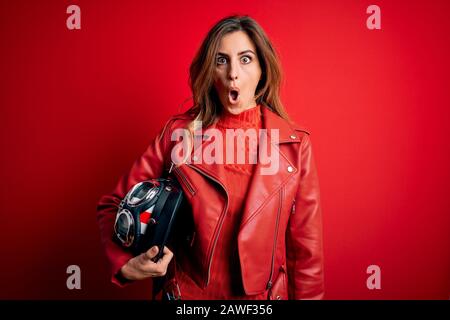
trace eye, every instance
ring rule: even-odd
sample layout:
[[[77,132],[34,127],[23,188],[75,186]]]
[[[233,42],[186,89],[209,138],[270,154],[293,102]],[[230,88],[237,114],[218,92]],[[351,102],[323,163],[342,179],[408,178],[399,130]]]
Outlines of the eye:
[[[217,65],[221,65],[226,64],[227,61],[225,57],[217,57],[216,61]]]
[[[241,59],[241,61],[245,64],[247,64],[251,62],[252,58],[250,56],[246,55],[247,56],[243,56]]]

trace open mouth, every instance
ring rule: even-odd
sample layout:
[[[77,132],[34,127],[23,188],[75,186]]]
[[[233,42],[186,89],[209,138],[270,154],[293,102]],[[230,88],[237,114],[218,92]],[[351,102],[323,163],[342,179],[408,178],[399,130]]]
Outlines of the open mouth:
[[[237,103],[239,99],[239,91],[236,89],[231,89],[229,92],[228,98],[229,96],[229,102],[233,104]]]

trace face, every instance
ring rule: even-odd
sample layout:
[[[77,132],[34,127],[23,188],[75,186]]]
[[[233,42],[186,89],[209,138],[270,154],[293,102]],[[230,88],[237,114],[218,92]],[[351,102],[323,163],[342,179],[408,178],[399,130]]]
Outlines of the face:
[[[261,69],[257,55],[255,46],[252,41],[246,33],[242,31],[237,31],[225,35],[221,40],[216,58],[216,63],[214,81],[214,86],[222,104],[222,106],[232,113],[237,114],[245,110],[256,106],[255,95],[256,89],[261,76]]]

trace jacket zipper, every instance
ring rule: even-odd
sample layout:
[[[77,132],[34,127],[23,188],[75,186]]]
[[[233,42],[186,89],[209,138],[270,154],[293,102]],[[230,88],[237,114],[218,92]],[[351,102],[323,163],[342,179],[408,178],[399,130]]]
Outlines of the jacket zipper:
[[[278,231],[279,221],[281,210],[283,194],[283,187],[280,191],[279,205],[278,208],[276,223],[276,227],[274,241],[273,245],[272,254],[271,269],[268,283],[267,284],[267,289],[271,290],[273,283],[272,284],[272,279],[274,268],[274,263],[276,248],[277,239],[278,235]]]
[[[173,169],[181,179],[188,189],[191,194],[191,195],[195,195],[195,191],[191,184],[187,179],[185,176],[178,167],[174,167],[174,169]]]
[[[227,211],[228,205],[228,194],[223,184],[219,181],[198,168],[191,165],[189,164],[185,164],[189,167],[201,173],[206,176],[210,179],[214,181],[221,186],[224,190],[226,194],[226,203],[223,211],[219,219],[219,227],[217,232],[213,241],[213,246],[211,250],[211,252],[208,258],[208,269],[207,278],[205,282],[205,287],[209,284],[210,278],[210,271],[215,249],[217,242],[222,226],[226,211]]]

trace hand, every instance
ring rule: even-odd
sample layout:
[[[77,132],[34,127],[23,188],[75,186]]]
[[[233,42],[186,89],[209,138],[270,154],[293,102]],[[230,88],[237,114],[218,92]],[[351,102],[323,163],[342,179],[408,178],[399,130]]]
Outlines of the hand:
[[[129,260],[120,270],[120,271],[125,278],[129,280],[142,280],[151,277],[160,277],[166,274],[168,265],[173,257],[173,253],[165,246],[163,250],[163,255],[156,263],[152,259],[158,254],[159,248],[156,246],[154,246],[147,251]]]

